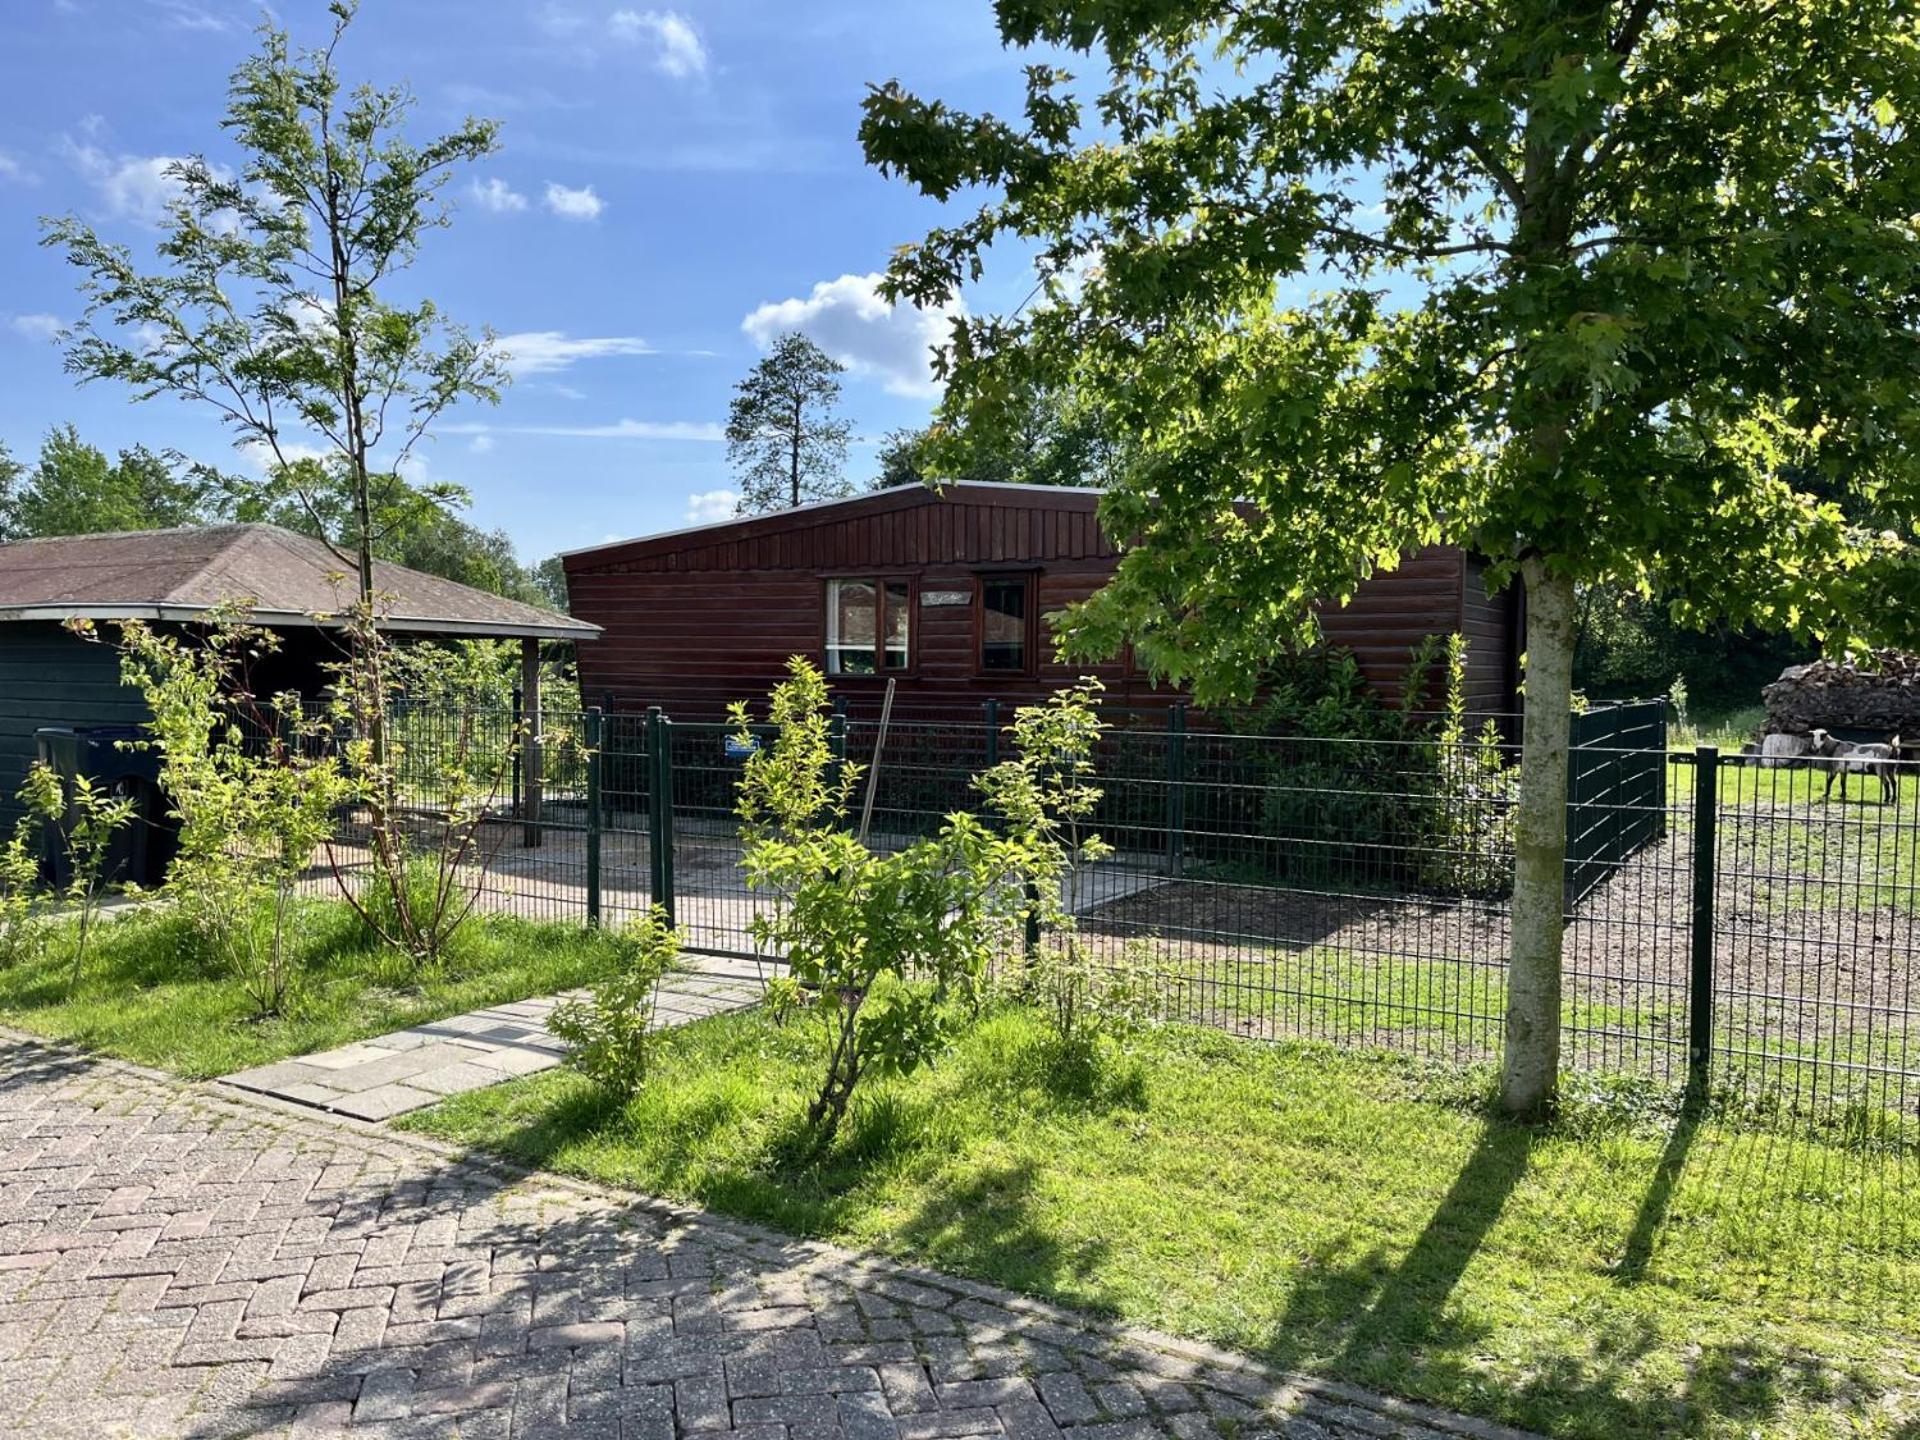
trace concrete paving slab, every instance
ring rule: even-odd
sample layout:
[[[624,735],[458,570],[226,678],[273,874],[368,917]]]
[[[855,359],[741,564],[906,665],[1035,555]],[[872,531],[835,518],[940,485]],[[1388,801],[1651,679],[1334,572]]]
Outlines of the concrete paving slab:
[[[343,1115],[378,1121],[432,1104],[445,1097],[553,1068],[564,1061],[566,1044],[546,1027],[549,1017],[568,996],[531,997],[429,1022],[309,1056],[253,1068],[223,1078],[224,1084]],[[763,976],[775,973],[774,967],[734,958],[694,954],[687,958],[686,968],[663,981],[657,1000],[654,1025],[662,1029],[757,1004],[763,993]]]

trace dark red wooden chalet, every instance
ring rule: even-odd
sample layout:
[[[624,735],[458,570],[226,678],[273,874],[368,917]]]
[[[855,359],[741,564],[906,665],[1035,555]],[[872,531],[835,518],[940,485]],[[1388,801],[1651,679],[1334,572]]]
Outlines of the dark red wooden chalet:
[[[1093,667],[1054,663],[1043,617],[1097,590],[1118,560],[1096,517],[1098,491],[963,481],[937,491],[911,486],[578,550],[563,556],[572,614],[603,632],[576,645],[582,690],[590,704],[608,697],[621,711],[651,704],[688,719],[713,716],[732,700],[761,698],[794,653],[809,656],[825,667],[835,688],[861,710],[896,675],[899,704],[920,713],[973,711],[988,698],[1017,703],[1037,698],[1082,673],[1099,674],[1115,704],[1156,709],[1182,698],[1121,660]],[[1372,685],[1394,697],[1414,649],[1425,636],[1464,633],[1469,639],[1469,700],[1478,712],[1513,711],[1518,623],[1511,594],[1487,595],[1480,564],[1455,547],[1435,547],[1364,583],[1351,605],[1321,615],[1327,643],[1352,650]]]

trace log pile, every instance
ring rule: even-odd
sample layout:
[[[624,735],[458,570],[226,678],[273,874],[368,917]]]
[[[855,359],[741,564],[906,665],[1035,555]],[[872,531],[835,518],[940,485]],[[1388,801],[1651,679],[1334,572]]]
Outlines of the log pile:
[[[1858,730],[1884,735],[1920,736],[1920,655],[1890,649],[1837,661],[1825,659],[1790,667],[1761,692],[1767,715],[1766,734],[1808,735],[1816,727],[1835,731]]]

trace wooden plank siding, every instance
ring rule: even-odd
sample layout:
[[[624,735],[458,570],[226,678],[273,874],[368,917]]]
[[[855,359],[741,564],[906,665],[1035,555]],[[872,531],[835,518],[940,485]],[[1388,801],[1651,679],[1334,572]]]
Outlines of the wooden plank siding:
[[[980,674],[973,605],[924,605],[925,591],[976,591],[983,576],[1032,574],[1037,608],[1043,617],[1095,592],[1112,573],[1118,553],[1100,531],[1096,491],[962,484],[938,493],[914,487],[576,552],[564,557],[572,615],[603,627],[603,635],[576,647],[584,697],[625,710],[656,704],[689,719],[712,717],[730,701],[762,697],[792,655],[824,656],[826,580],[852,576],[907,580],[915,587],[910,669],[899,675],[901,704],[926,710],[973,711],[989,697],[1013,703],[1035,699],[1082,673],[1098,674],[1116,704],[1161,709],[1181,697],[1117,661],[1091,667],[1055,664],[1043,629],[1033,675]],[[1321,615],[1327,642],[1353,651],[1369,681],[1388,699],[1396,698],[1412,653],[1426,635],[1471,634],[1476,704],[1510,709],[1512,687],[1497,695],[1512,641],[1500,628],[1510,608],[1486,597],[1475,566],[1457,549],[1436,546],[1364,584],[1351,605]],[[884,689],[885,677],[847,676],[832,680],[837,690],[862,706]]]
[[[21,811],[16,798],[38,748],[34,733],[43,727],[121,725],[144,723],[148,714],[138,692],[120,683],[118,650],[109,645],[88,642],[53,622],[15,622],[0,626],[0,827],[9,834]]]

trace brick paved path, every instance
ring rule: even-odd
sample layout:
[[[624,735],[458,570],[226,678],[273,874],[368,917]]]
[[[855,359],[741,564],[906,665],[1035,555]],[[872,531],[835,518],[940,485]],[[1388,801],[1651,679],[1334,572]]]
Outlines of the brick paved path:
[[[760,1440],[1200,1440],[1267,1433],[1297,1437],[1496,1435],[1490,1427],[1330,1389],[1299,1390],[1218,1353],[1099,1330],[994,1291],[600,1191],[460,1160],[427,1143],[0,1037],[0,1433],[46,1440],[176,1436],[568,1436]]]

